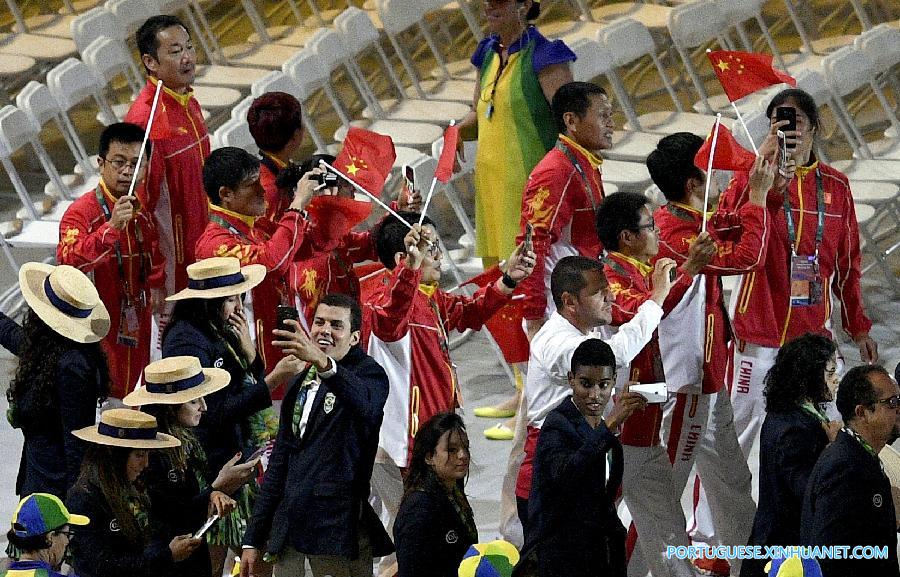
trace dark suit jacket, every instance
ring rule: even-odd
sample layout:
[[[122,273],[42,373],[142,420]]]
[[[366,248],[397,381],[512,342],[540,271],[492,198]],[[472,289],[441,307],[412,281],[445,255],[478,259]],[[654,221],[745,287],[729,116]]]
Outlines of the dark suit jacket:
[[[451,501],[446,490],[435,479],[429,479],[425,486],[406,495],[402,501],[394,525],[394,537],[397,549],[398,577],[456,577],[460,563],[469,547],[477,541],[477,534],[471,535]]]
[[[798,407],[786,413],[768,412],[763,423],[760,442],[759,501],[749,542],[750,545],[800,545],[800,520],[804,496],[812,469],[829,441],[820,421]],[[746,559],[742,564],[741,577],[760,577],[764,575],[765,560]]]
[[[66,503],[68,510],[90,517],[90,523],[73,531],[77,533],[70,546],[75,571],[82,577],[156,577],[173,575],[174,562],[168,545],[169,541],[155,538],[145,545],[132,543],[126,538],[99,487],[76,484],[69,493]]]
[[[897,527],[890,482],[882,470],[879,459],[871,454],[855,439],[842,430],[836,440],[823,451],[810,476],[804,500],[801,522],[801,544],[810,545],[887,546],[888,558],[881,560],[819,560],[824,577],[900,577],[897,553]]]
[[[315,396],[304,436],[300,440],[293,431],[292,417],[297,395],[306,373],[296,377],[282,403],[278,436],[244,539],[244,544],[277,554],[287,545],[307,555],[335,555],[352,559],[358,557],[358,533],[361,528],[368,531],[374,556],[382,556],[394,550],[389,537],[368,502],[369,486],[388,389],[388,379],[382,367],[355,345],[337,365],[337,375],[323,380]]]
[[[622,479],[623,465],[622,445],[604,423],[593,430],[568,396],[549,413],[541,430],[536,450],[533,482],[529,503],[529,533],[523,553],[523,558],[536,551],[540,576],[591,577],[598,575],[616,577],[625,575],[625,530],[615,511],[614,501]],[[607,453],[613,455],[610,479],[606,481]]]
[[[227,461],[241,450],[246,458],[256,447],[251,447],[247,420],[250,416],[271,405],[271,398],[264,377],[264,368],[260,356],[245,370],[236,362],[224,341],[211,339],[208,334],[186,321],[180,321],[170,327],[165,335],[162,351],[163,357],[186,355],[198,357],[202,366],[208,368],[216,367],[225,369],[231,374],[231,380],[228,386],[205,397],[208,408],[195,432],[207,455],[209,472],[216,474]]]

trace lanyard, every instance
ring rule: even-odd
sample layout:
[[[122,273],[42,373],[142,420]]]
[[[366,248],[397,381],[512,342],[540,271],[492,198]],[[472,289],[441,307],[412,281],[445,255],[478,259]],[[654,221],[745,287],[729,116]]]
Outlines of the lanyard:
[[[848,427],[844,427],[842,430],[849,435],[858,441],[868,453],[877,458],[878,456],[873,447],[866,441],[857,433]]]
[[[823,238],[825,217],[824,208],[824,192],[820,172],[818,167],[815,172],[817,195],[817,227],[815,241],[815,248],[814,255],[818,257],[818,248]],[[797,240],[796,235],[796,231],[790,203],[790,192],[786,191],[784,195],[784,207],[791,250],[794,255],[796,255]]]
[[[809,401],[806,401],[800,405],[801,409],[816,418],[820,423],[827,423],[828,419]]]
[[[125,288],[125,305],[131,305],[131,295],[130,284],[125,272],[123,255],[121,249],[120,241],[116,240],[114,246],[115,253],[118,271]],[[143,286],[146,276],[144,254],[142,243],[142,232],[139,222],[134,222],[136,241],[138,246],[139,272],[139,282]],[[95,196],[107,222],[111,219],[111,211],[107,204],[101,189],[103,185],[99,184],[95,189]]]
[[[446,329],[437,304],[432,297],[428,297],[428,301],[436,317],[438,327],[441,337],[440,348],[441,346],[442,351],[449,355],[449,336]]]
[[[591,202],[594,213],[596,213],[597,209],[596,203],[593,192],[586,174],[577,159],[571,151],[561,140],[557,140],[556,148],[565,154],[565,155],[572,164],[575,170],[579,175],[583,183],[585,190],[585,192]]]

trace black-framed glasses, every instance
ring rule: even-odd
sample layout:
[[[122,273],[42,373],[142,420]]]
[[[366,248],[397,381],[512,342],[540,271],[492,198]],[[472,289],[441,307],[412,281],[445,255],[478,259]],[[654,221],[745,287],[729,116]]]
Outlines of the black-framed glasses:
[[[633,230],[637,232],[641,230],[656,230],[656,225],[653,217],[650,217],[649,223],[645,224],[636,226]]]
[[[134,162],[121,159],[113,159],[103,158],[104,162],[106,162],[113,166],[114,169],[119,172],[122,172],[124,168],[129,167],[133,171],[137,170],[138,163],[135,160]]]
[[[75,532],[70,529],[66,530],[62,530],[56,531],[57,534],[64,535],[66,536],[67,540],[71,541],[75,534]]]
[[[884,399],[880,399],[875,402],[878,404],[883,404],[892,409],[896,409],[900,408],[900,395],[895,395]]]

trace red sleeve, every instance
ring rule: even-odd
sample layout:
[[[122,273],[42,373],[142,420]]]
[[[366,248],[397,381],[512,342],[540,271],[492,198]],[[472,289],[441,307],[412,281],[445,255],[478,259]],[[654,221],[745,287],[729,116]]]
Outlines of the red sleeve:
[[[871,329],[872,323],[865,313],[861,293],[860,279],[861,275],[860,266],[861,255],[860,253],[858,224],[856,219],[855,207],[849,187],[845,182],[846,192],[843,196],[844,202],[843,212],[844,216],[842,232],[839,239],[836,253],[836,268],[833,275],[832,287],[835,295],[841,303],[842,327],[853,337],[863,334],[867,334]]]
[[[301,220],[301,215],[294,211],[289,211],[283,216],[273,234],[269,240],[257,243],[241,242],[247,240],[228,233],[221,235],[212,235],[208,237],[205,233],[198,242],[195,252],[198,259],[216,256],[233,256],[239,258],[242,266],[253,264],[264,264],[269,272],[286,275],[296,252],[303,242],[307,222]]]
[[[120,238],[120,231],[110,226],[108,222],[104,222],[95,230],[90,233],[90,226],[93,218],[86,210],[86,202],[75,201],[67,210],[60,221],[59,236],[60,240],[57,249],[57,260],[60,264],[64,264],[76,267],[85,272],[91,271],[115,250],[115,244]],[[93,198],[83,197],[89,201]]]
[[[567,169],[550,163],[552,157],[547,156],[531,174],[523,194],[520,232],[516,239],[517,246],[524,238],[525,223],[530,222],[533,227],[533,245],[536,256],[536,263],[532,274],[521,282],[519,292],[525,296],[522,306],[524,319],[542,319],[546,314],[546,293],[545,274],[546,258],[552,245],[558,241],[562,230],[572,219],[572,205],[566,201],[565,194],[575,172],[569,164]]]
[[[439,290],[435,295],[435,299],[440,299],[440,305],[444,313],[448,330],[455,330],[462,331],[468,329],[479,330],[484,324],[489,319],[510,300],[511,295],[507,295],[496,288],[495,283],[493,282],[481,288],[471,297],[460,295],[452,295]]]
[[[377,261],[378,257],[376,252],[374,235],[368,230],[363,232],[350,232],[344,239],[347,251],[353,263],[360,263],[368,261]]]
[[[166,262],[159,246],[159,235],[153,219],[144,214],[144,218],[141,222],[142,233],[145,242],[149,243],[150,273],[147,280],[148,285],[153,288],[159,288],[165,286],[166,270]]]
[[[371,330],[380,340],[387,342],[394,342],[400,339],[407,333],[415,296],[421,276],[421,269],[412,270],[401,264],[395,269],[385,290],[383,299],[378,303],[371,306],[373,314],[369,316],[372,325]]]
[[[633,282],[630,278],[620,275],[608,266],[604,266],[604,271],[610,284],[610,288],[615,298],[612,308],[612,326],[619,326],[626,323],[632,319],[637,312],[637,310],[649,297],[649,293],[643,291],[635,287]]]

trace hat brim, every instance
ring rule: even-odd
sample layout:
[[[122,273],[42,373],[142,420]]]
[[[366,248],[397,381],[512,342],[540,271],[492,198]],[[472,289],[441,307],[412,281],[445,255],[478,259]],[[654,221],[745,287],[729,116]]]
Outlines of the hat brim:
[[[88,317],[78,318],[67,315],[50,303],[44,290],[44,283],[55,267],[47,264],[35,262],[30,262],[22,265],[19,271],[19,283],[22,294],[27,304],[43,322],[56,332],[73,341],[84,344],[99,342],[108,334],[111,324],[109,314],[104,304],[100,302],[95,306]]]
[[[246,292],[257,286],[265,278],[267,271],[265,265],[259,264],[253,264],[241,267],[241,272],[245,279],[242,283],[210,289],[196,289],[186,288],[173,295],[166,298],[166,301],[171,302],[194,298],[207,299],[211,299],[231,296],[241,294]]]
[[[73,431],[73,435],[80,439],[91,443],[109,446],[137,449],[157,449],[174,448],[180,446],[181,442],[173,436],[163,433],[157,433],[155,439],[120,439],[100,434],[97,430],[97,425]]]
[[[84,526],[89,524],[90,520],[87,516],[69,513],[69,517],[67,523],[68,525]]]
[[[189,389],[172,393],[157,393],[149,392],[144,385],[139,387],[123,398],[123,404],[134,407],[146,405],[162,404],[173,405],[186,403],[216,392],[224,388],[230,383],[231,375],[227,370],[219,368],[206,368],[202,369],[204,376],[202,383]]]

